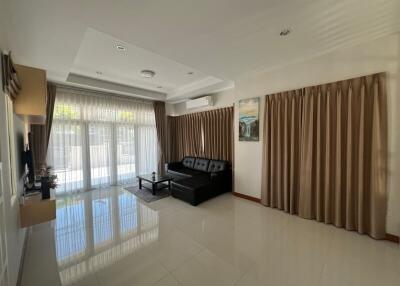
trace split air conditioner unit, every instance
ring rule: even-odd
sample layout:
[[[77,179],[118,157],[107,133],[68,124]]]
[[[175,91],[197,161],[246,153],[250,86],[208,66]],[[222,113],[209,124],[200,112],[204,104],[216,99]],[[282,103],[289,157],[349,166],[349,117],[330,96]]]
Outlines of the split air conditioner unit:
[[[198,98],[190,100],[186,102],[186,108],[189,109],[193,109],[206,107],[213,106],[213,100],[212,96],[206,96],[204,97]]]

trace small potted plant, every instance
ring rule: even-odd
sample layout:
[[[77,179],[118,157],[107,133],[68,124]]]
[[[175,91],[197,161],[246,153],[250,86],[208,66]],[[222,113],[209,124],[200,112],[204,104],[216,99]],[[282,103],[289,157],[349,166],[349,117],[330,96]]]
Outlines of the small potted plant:
[[[52,167],[48,166],[41,168],[40,173],[41,183],[41,187],[42,199],[49,199],[50,197],[50,189],[54,189],[57,188],[57,175],[53,174]]]

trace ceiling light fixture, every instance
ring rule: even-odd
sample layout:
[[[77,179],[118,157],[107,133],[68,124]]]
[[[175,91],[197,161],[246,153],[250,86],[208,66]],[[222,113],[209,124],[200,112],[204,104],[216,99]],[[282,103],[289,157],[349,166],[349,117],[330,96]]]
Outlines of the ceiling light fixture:
[[[287,36],[289,33],[290,35],[291,29],[287,28],[283,29],[280,33],[280,36]]]
[[[98,75],[101,75],[104,74],[100,71],[96,71],[97,76]]]
[[[142,70],[140,73],[143,77],[148,78],[152,78],[157,74],[154,71],[150,70]]]
[[[193,72],[188,72],[188,75],[193,75],[195,73]]]
[[[158,89],[161,89],[163,87],[161,86],[157,86]]]
[[[126,47],[120,44],[117,44],[116,47],[117,50],[120,51],[125,51],[126,49]]]

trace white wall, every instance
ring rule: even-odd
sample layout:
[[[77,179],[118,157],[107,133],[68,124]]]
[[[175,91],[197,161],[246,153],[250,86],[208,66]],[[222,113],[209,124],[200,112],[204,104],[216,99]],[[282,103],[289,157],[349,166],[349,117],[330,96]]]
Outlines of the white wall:
[[[166,103],[165,105],[166,111],[166,115],[169,115],[174,116],[175,114],[175,105],[170,103]]]
[[[8,137],[6,123],[5,100],[5,96],[0,87],[0,160],[3,164],[4,187],[4,191],[6,219],[7,245],[9,273],[10,285],[16,285],[26,231],[19,227],[19,205],[18,194],[11,195],[11,189],[9,155],[7,140]],[[16,147],[15,145],[16,166],[18,181],[18,191],[22,191],[21,157],[21,149],[23,146],[23,139],[25,126],[22,118],[15,115],[14,118],[14,132]],[[7,27],[7,23],[6,19],[7,15],[3,0],[0,0],[0,50],[4,50],[8,49],[7,40],[7,35],[4,29]]]
[[[2,49],[6,49],[9,48],[8,45],[8,39],[6,31],[7,25],[8,19],[9,21],[8,4],[5,0],[0,0],[0,46]]]
[[[236,82],[235,101],[245,98],[261,97],[261,118],[263,118],[264,106],[264,95],[280,91],[288,90],[360,76],[384,71],[388,73],[389,124],[389,169],[388,188],[389,194],[387,224],[387,232],[393,234],[400,235],[400,193],[398,187],[400,183],[400,129],[398,125],[400,121],[400,33],[358,46],[344,49],[311,60],[243,79]],[[261,190],[262,122],[260,126],[261,138],[259,142],[238,142],[237,110],[235,110],[235,191],[255,197],[260,198]]]

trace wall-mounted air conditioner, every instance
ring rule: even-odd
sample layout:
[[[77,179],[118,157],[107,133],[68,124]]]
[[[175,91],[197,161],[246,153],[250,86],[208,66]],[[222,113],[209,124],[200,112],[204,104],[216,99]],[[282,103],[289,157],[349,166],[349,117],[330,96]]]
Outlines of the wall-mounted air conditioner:
[[[186,101],[186,108],[189,109],[201,108],[206,107],[213,106],[213,100],[212,96],[207,96],[199,98],[198,98]]]

